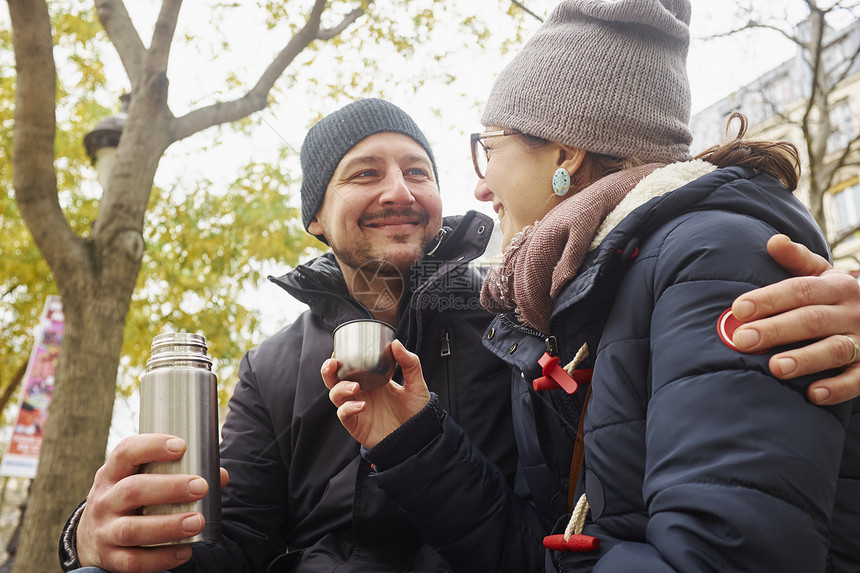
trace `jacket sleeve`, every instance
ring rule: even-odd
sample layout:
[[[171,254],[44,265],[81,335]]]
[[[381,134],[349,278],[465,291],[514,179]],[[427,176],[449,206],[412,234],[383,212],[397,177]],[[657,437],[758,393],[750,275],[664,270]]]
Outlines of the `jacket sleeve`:
[[[551,527],[542,521],[534,507],[526,500],[516,495],[499,469],[486,459],[452,418],[440,408],[435,395],[428,406],[373,449],[363,453],[377,467],[373,479],[407,514],[428,542],[439,551],[455,571],[484,571],[498,573],[524,573],[544,570],[545,553],[541,541]]]
[[[842,463],[836,501],[832,520],[831,573],[846,573],[860,571],[860,510],[860,398],[855,398],[849,423]]]
[[[684,218],[652,251],[643,248],[639,264],[653,265],[653,282],[626,286],[651,293],[650,356],[645,434],[645,476],[642,490],[647,514],[647,542],[618,541],[596,564],[594,572],[625,571],[824,571],[830,540],[829,526],[850,403],[824,409],[808,402],[804,393],[814,377],[779,382],[769,373],[768,358],[777,351],[747,356],[731,348],[718,337],[718,319],[740,293],[786,278],[786,273],[771,260],[763,245],[776,230],[749,217],[719,212],[705,212]]]
[[[229,412],[222,428],[221,464],[229,473],[230,481],[222,491],[222,518],[223,542],[194,545],[192,560],[176,572],[188,572],[259,573],[265,571],[270,563],[286,549],[287,502],[285,493],[287,480],[284,469],[289,461],[281,459],[279,448],[272,445],[278,443],[266,407],[258,389],[253,361],[255,354],[255,348],[243,357],[239,370],[239,381],[231,398]]]

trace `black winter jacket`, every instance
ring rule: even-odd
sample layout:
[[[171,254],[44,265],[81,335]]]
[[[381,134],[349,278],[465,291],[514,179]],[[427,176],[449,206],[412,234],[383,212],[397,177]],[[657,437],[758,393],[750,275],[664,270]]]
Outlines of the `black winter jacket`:
[[[250,573],[299,571],[303,573],[449,571],[448,565],[424,540],[403,512],[368,478],[370,467],[359,455],[360,447],[340,424],[318,370],[332,352],[332,330],[343,321],[372,316],[368,310],[348,295],[339,267],[329,253],[273,281],[310,307],[297,321],[246,354],[240,366],[240,376],[222,432],[221,461],[231,477],[222,497],[224,544],[195,547],[193,559],[179,571]],[[469,262],[483,253],[492,230],[492,220],[472,211],[461,218],[446,218],[443,244],[414,268],[410,302],[402,306],[397,338],[420,356],[428,384],[476,444],[512,479],[516,461],[510,410],[508,368],[481,346],[479,337],[492,317],[480,307],[477,294],[483,277]]]
[[[588,255],[576,276],[556,298],[550,337],[521,325],[510,315],[497,316],[485,334],[485,345],[515,369],[512,400],[521,471],[515,489],[483,458],[454,421],[433,403],[416,416],[436,421],[435,432],[396,432],[388,437],[410,454],[386,460],[367,454],[379,467],[372,479],[411,515],[422,532],[459,572],[587,571],[737,571],[860,572],[860,412],[850,403],[822,409],[807,402],[804,392],[813,377],[781,382],[771,377],[767,364],[772,353],[744,355],[728,347],[718,338],[717,321],[739,293],[786,278],[785,272],[769,258],[764,244],[778,231],[826,256],[826,245],[806,209],[772,177],[736,167],[715,171],[634,210]],[[579,368],[594,368],[593,395],[586,419],[585,478],[578,489],[587,491],[592,510],[584,532],[600,538],[601,549],[591,553],[553,553],[541,548],[543,535],[564,529],[572,447],[585,387],[570,397],[561,390],[536,393],[529,383],[541,375],[537,360],[548,350],[567,364],[587,341],[591,354]],[[414,496],[411,489],[445,483],[431,500]]]

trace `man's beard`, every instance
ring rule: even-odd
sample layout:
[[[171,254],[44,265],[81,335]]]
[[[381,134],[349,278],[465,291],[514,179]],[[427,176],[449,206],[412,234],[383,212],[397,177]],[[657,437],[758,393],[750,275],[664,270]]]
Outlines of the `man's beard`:
[[[421,260],[432,242],[433,236],[424,238],[419,245],[414,245],[411,249],[402,251],[395,256],[390,253],[378,253],[369,245],[365,243],[350,245],[343,249],[331,245],[332,251],[340,263],[355,269],[362,269],[370,271],[379,276],[404,277],[408,269]],[[397,235],[391,238],[391,242],[398,244],[406,243],[414,237],[410,235]]]
[[[403,295],[410,290],[409,282],[411,275],[410,268],[421,260],[427,248],[432,241],[432,237],[418,245],[411,244],[409,249],[401,250],[394,258],[388,253],[373,253],[371,249],[365,242],[350,249],[332,249],[340,265],[344,268],[348,267],[354,270],[348,290],[356,296],[363,295],[359,298],[373,313],[387,311],[398,306]],[[402,243],[414,238],[412,235],[391,237],[391,243]]]

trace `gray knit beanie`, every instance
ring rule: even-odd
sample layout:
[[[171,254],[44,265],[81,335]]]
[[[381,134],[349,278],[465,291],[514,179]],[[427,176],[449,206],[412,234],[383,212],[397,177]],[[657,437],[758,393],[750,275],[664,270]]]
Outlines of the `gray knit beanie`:
[[[481,120],[483,124],[516,129],[531,135],[601,154],[625,158],[634,157],[647,161],[672,162],[688,159],[692,136],[688,126],[691,102],[686,66],[689,38],[690,0],[567,0],[561,2],[525,46],[497,77]]]
[[[314,124],[308,132],[302,145],[300,156],[303,178],[301,190],[302,220],[306,230],[323,203],[327,187],[340,161],[357,143],[373,134],[384,132],[401,133],[410,137],[423,147],[430,158],[438,186],[438,173],[434,157],[427,139],[410,116],[396,105],[380,99],[370,98],[355,101],[331,113]]]

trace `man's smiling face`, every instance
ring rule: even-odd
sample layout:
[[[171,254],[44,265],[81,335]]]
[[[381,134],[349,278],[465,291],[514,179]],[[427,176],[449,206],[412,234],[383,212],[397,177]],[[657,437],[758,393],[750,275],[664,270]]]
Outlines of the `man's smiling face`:
[[[407,135],[391,132],[382,132],[367,137],[354,146],[340,161],[328,185],[322,206],[307,229],[314,235],[324,235],[340,264],[354,270],[371,261],[386,263],[404,274],[421,257],[441,226],[442,205],[431,160],[421,145]]]

